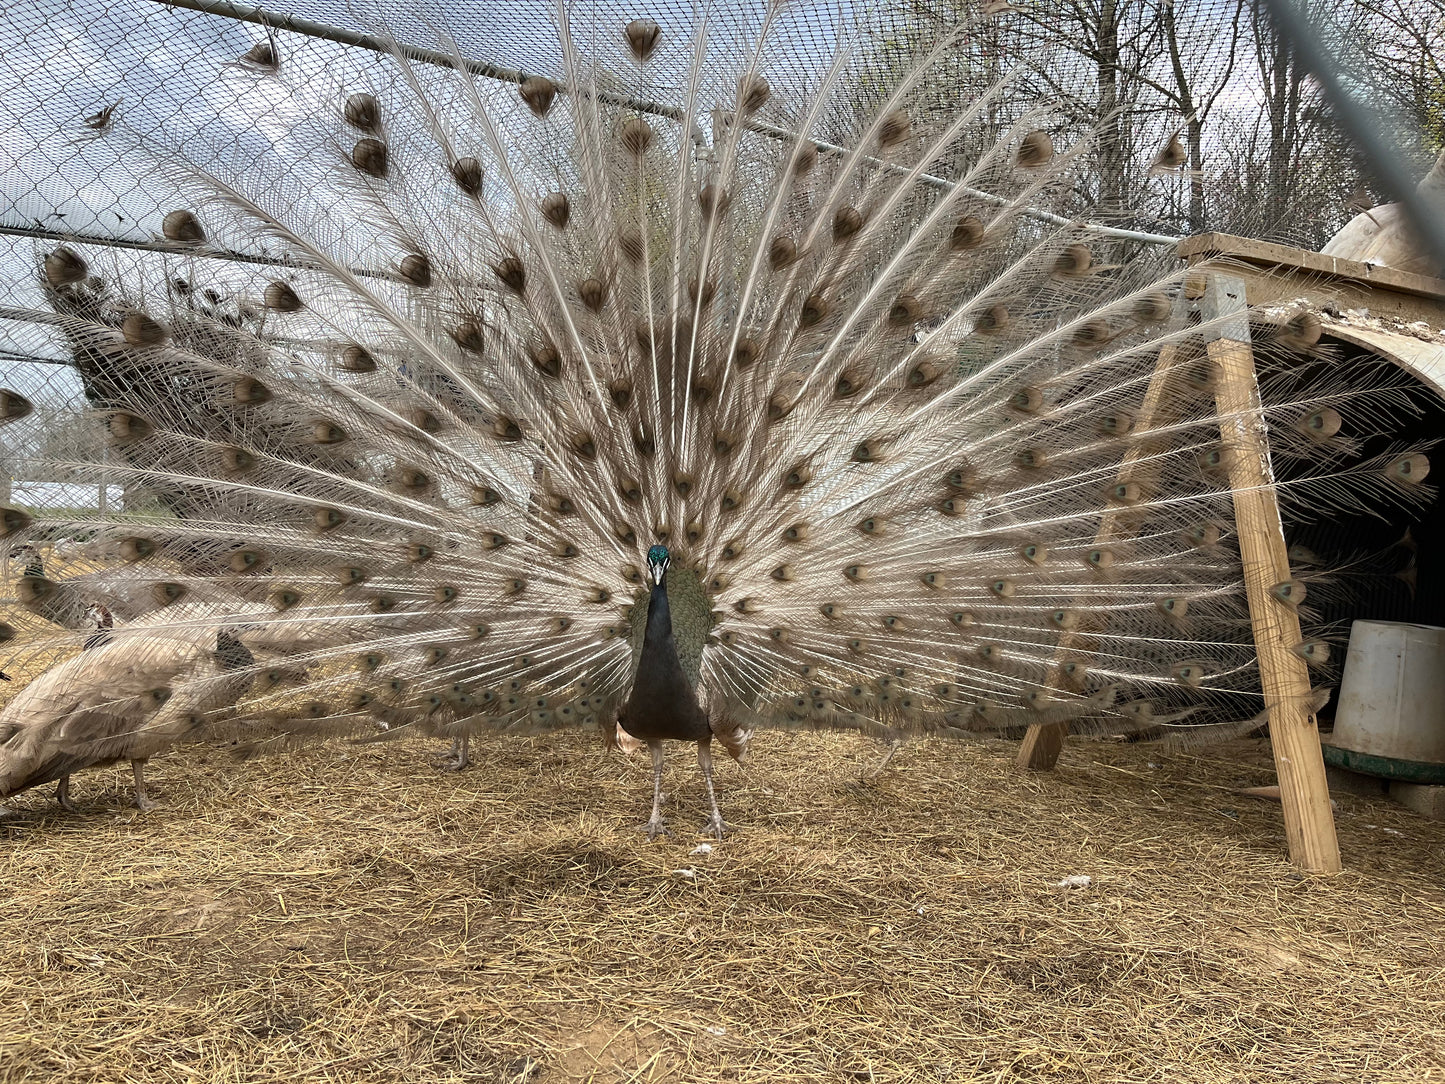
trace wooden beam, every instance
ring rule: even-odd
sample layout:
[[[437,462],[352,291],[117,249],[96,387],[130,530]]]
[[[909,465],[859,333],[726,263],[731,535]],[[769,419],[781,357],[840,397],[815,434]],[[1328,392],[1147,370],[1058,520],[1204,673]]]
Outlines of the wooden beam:
[[[1306,662],[1294,649],[1303,641],[1297,612],[1276,588],[1292,580],[1277,498],[1249,333],[1245,281],[1237,275],[1209,273],[1203,305],[1205,320],[1223,320],[1206,350],[1215,367],[1216,403],[1231,483],[1235,521],[1259,671],[1281,797],[1291,861],[1307,871],[1329,873],[1340,871],[1341,864],[1317,726],[1310,704],[1310,683]]]
[[[1371,289],[1403,293],[1445,302],[1445,280],[1287,246],[1223,233],[1212,232],[1184,238],[1176,247],[1176,251],[1192,265],[1203,262],[1219,265],[1221,257],[1242,263],[1314,274],[1318,282],[1321,278],[1353,280],[1368,285]]]
[[[1016,765],[1021,769],[1037,771],[1048,771],[1054,768],[1060,755],[1067,732],[1067,723],[1032,723],[1027,729],[1016,758]]]
[[[1207,264],[1245,279],[1251,305],[1287,304],[1303,298],[1312,308],[1320,309],[1332,304],[1341,308],[1368,309],[1372,315],[1393,317],[1407,323],[1422,320],[1435,327],[1445,324],[1445,280],[1271,243],[1219,233],[1207,233],[1183,239],[1175,250],[1191,265]]]
[[[1153,449],[1147,433],[1161,422],[1168,384],[1168,377],[1176,359],[1177,347],[1167,342],[1161,349],[1139,410],[1134,438],[1122,457],[1116,481],[1120,483],[1139,480],[1143,472],[1139,462]],[[1055,767],[1068,731],[1067,722],[1030,723],[1016,757],[1017,768],[1045,772]],[[1106,545],[1132,533],[1132,522],[1120,507],[1104,509],[1094,540],[1095,545]],[[1055,662],[1063,661],[1079,640],[1077,633],[1061,632],[1055,652]],[[1176,312],[1176,318],[1182,318],[1182,305]]]

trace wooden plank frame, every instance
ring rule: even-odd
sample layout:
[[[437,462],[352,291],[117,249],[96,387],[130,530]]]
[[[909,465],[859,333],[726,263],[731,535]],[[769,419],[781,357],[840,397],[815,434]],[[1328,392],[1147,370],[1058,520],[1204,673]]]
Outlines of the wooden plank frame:
[[[1270,243],[1218,233],[1207,233],[1186,238],[1177,245],[1177,253],[1192,266],[1219,268],[1227,260],[1230,272],[1246,279],[1251,305],[1287,304],[1300,297],[1309,297],[1315,306],[1330,302],[1343,308],[1367,309],[1375,316],[1391,317],[1406,322],[1424,320],[1437,327],[1445,322],[1445,280]]]
[[[1215,337],[1205,348],[1215,368],[1217,409],[1230,477],[1245,586],[1286,827],[1290,861],[1311,872],[1332,873],[1342,868],[1305,659],[1295,650],[1303,640],[1297,612],[1277,588],[1291,579],[1250,340],[1245,279],[1216,270],[1200,269],[1206,277],[1202,307],[1206,321],[1217,322]],[[1067,730],[1063,724],[1031,724],[1016,759],[1021,768],[1046,771],[1055,765]],[[1168,344],[1162,349],[1141,409],[1140,424],[1144,430],[1157,424],[1175,352]],[[1104,512],[1095,540],[1102,544],[1126,536],[1129,523],[1115,511]],[[1118,478],[1126,482],[1135,476],[1148,442],[1139,442],[1122,459]],[[1073,641],[1067,633],[1060,637],[1059,654],[1065,655]]]

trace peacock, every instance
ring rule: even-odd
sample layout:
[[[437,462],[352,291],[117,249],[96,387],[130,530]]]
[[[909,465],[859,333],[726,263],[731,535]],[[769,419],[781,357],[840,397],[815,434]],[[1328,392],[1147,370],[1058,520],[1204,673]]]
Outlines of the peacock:
[[[1093,212],[1095,131],[994,63],[970,66],[1000,3],[905,49],[814,6],[766,0],[736,12],[616,20],[560,2],[533,72],[484,71],[451,37],[425,52],[379,32],[384,64],[301,74],[276,38],[216,67],[217,95],[161,130],[118,106],[76,134],[143,164],[162,256],[138,272],[77,241],[37,252],[38,318],[60,328],[80,360],[86,394],[66,403],[4,392],[5,417],[74,434],[69,453],[39,443],[15,473],[124,486],[126,506],[104,513],[5,508],[9,546],[64,528],[108,556],[84,586],[96,601],[141,582],[158,607],[142,618],[147,638],[250,630],[251,662],[230,653],[231,678],[284,665],[286,681],[242,683],[176,671],[167,688],[224,688],[245,744],[262,751],[314,733],[369,741],[414,733],[452,739],[460,761],[471,738],[584,727],[647,745],[654,769],[649,837],[660,835],[664,742],[693,742],[708,793],[710,834],[726,830],[713,783],[712,739],[740,762],[759,729],[842,730],[883,739],[1018,735],[1035,722],[1156,739],[1241,733],[1266,724],[1232,511],[1232,444],[1221,443],[1221,422],[1268,427],[1279,500],[1289,523],[1429,500],[1424,450],[1386,437],[1420,402],[1403,375],[1328,355],[1312,314],[1291,308],[1251,314],[1261,408],[1221,419],[1210,341],[1240,335],[1238,317],[1201,308],[1199,276]],[[1305,591],[1329,591],[1328,568],[1309,568],[1274,589],[1275,602],[1313,618]],[[1328,629],[1294,646],[1328,685]],[[81,693],[94,668],[68,664],[43,679]]]

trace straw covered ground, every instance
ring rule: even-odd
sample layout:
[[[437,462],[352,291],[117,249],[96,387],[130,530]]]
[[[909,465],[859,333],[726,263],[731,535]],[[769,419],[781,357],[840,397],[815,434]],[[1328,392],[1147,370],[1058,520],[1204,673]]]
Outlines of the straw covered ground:
[[[864,739],[809,735],[761,735],[751,776],[730,763],[721,771],[725,813],[737,831],[709,854],[694,854],[704,801],[696,770],[680,749],[670,759],[672,837],[649,845],[637,830],[650,792],[645,768],[574,734],[482,746],[472,770],[440,774],[422,743],[310,748],[290,757],[238,764],[222,751],[194,746],[152,763],[154,790],[167,804],[149,815],[127,808],[129,773],[123,766],[76,777],[83,816],[58,814],[48,792],[20,795],[1,830],[0,1081],[772,1081],[1445,1081],[1445,828],[1381,801],[1342,797],[1339,818],[1348,872],[1331,880],[1302,876],[1286,864],[1279,806],[1234,794],[1232,787],[1271,782],[1266,749],[1254,742],[1169,758],[1147,747],[1074,744],[1053,776],[1020,777],[1004,744],[908,746],[874,783],[857,782],[879,749]],[[1088,887],[1059,887],[1065,877],[1087,875]]]

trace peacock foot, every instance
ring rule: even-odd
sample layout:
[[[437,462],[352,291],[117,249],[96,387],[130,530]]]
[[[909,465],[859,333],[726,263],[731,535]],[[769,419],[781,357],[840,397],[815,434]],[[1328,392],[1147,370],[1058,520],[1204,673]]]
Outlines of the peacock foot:
[[[142,811],[149,811],[157,808],[158,803],[149,798],[144,777],[144,769],[147,759],[136,759],[131,762],[133,774],[134,794],[134,805]]]
[[[703,833],[720,841],[723,840],[725,833],[732,830],[730,826],[726,825],[720,815],[709,818]]]
[[[451,748],[446,753],[433,754],[433,762],[444,771],[451,772],[460,771],[470,766],[469,753],[469,738],[463,737],[458,737],[453,740]]]
[[[649,842],[655,841],[660,836],[665,836],[668,834],[665,827],[665,821],[659,816],[650,819],[640,827],[647,833]]]

